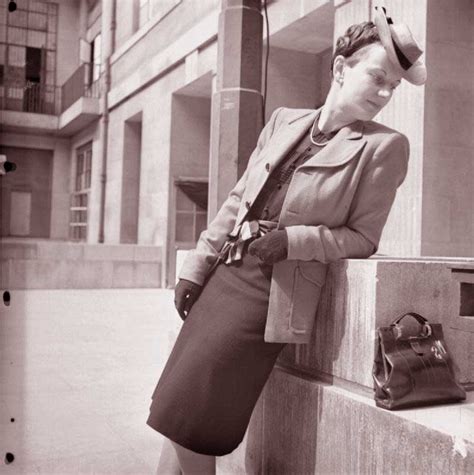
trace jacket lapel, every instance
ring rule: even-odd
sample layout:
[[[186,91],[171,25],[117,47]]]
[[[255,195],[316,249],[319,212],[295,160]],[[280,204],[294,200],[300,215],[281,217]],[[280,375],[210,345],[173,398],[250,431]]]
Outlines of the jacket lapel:
[[[298,168],[311,167],[332,167],[339,166],[346,163],[356,156],[359,150],[365,145],[366,141],[363,135],[363,121],[357,121],[342,128],[333,138],[323,150],[319,151],[316,156],[312,157]]]
[[[274,169],[278,164],[288,153],[304,135],[312,124],[320,109],[318,109],[307,113],[301,116],[291,120],[280,128],[281,132],[278,137],[278,139],[274,141],[272,146],[270,147],[265,155],[269,157],[269,163],[271,164],[271,168]]]
[[[268,163],[272,171],[309,129],[320,111],[320,109],[305,112],[305,113],[290,120],[279,128],[278,133],[263,153],[260,163],[262,164],[261,173],[257,174],[252,181],[248,185],[251,190],[251,195],[257,196],[269,175],[268,171],[263,168],[263,164]],[[353,158],[366,142],[365,138],[363,138],[363,122],[359,121],[344,127],[343,127],[323,150],[298,168],[309,167],[332,167],[344,164]]]

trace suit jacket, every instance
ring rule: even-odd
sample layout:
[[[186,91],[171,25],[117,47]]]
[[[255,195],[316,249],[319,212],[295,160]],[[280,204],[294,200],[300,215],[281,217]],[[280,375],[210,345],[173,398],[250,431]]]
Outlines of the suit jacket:
[[[376,252],[381,234],[398,188],[406,176],[409,152],[409,141],[401,133],[372,121],[356,121],[340,130],[326,147],[295,170],[284,201],[278,225],[279,229],[286,229],[288,236],[288,259],[275,264],[273,269],[265,334],[265,342],[307,343],[310,338],[322,287],[325,281],[328,263],[347,258],[366,258]],[[250,158],[246,170],[230,193],[206,231],[201,234],[195,250],[189,252],[178,277],[202,284],[226,239],[242,222],[270,173],[309,128],[317,114],[318,110],[279,108],[273,114],[261,133],[257,145]]]

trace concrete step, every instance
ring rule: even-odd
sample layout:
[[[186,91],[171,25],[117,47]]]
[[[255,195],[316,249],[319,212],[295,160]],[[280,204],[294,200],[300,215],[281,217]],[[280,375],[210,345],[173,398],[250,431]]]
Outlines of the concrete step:
[[[358,393],[291,374],[280,368],[275,368],[257,405],[244,440],[237,450],[218,460],[218,474],[255,474],[259,473],[288,475],[331,474],[463,474],[474,473],[474,392],[468,393],[468,400],[463,403],[397,411],[388,411],[376,407],[372,395],[364,391]]]

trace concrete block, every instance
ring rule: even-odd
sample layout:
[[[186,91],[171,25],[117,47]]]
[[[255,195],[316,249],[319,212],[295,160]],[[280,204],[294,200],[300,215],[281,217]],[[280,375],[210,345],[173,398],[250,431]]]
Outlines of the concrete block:
[[[138,288],[151,288],[149,287],[158,288],[161,286],[161,264],[154,262],[155,263],[141,262],[137,262],[133,264],[135,276],[134,283],[133,287]]]
[[[9,289],[10,275],[10,260],[6,259],[1,259],[0,262],[0,285],[1,289],[5,289],[3,290]]]
[[[117,262],[113,262],[113,287],[133,287],[135,280],[135,270],[133,264],[126,262]]]
[[[100,261],[94,262],[80,261],[76,262],[70,261],[59,261],[62,273],[62,282],[52,282],[52,288],[75,288],[82,289],[109,288],[113,286],[113,263],[109,261]]]
[[[287,345],[279,359],[280,364],[331,379],[340,379],[371,388],[373,384],[371,375],[374,355],[375,331],[377,327],[388,325],[398,316],[411,311],[421,314],[434,323],[442,323],[447,344],[458,369],[457,375],[461,383],[474,383],[474,319],[463,318],[463,326],[459,326],[460,292],[460,280],[469,278],[455,277],[450,266],[463,267],[460,262],[449,261],[368,259],[341,261],[330,266],[317,315],[312,340],[308,345]],[[470,277],[474,264],[471,260],[465,267],[465,275]]]
[[[3,259],[33,259],[37,258],[38,252],[38,247],[36,242],[10,242],[2,240],[0,244],[0,257]]]
[[[85,246],[84,251],[84,259],[91,260],[112,260],[116,261],[129,260],[133,260],[134,254],[134,245],[132,244],[109,245],[105,244],[98,244],[96,245],[91,245]]]
[[[55,241],[51,242],[45,241],[39,241],[37,244],[37,259],[51,259],[55,260],[64,259],[70,260],[83,259],[84,255],[84,244],[80,243],[66,242],[59,242]]]
[[[392,412],[377,408],[372,398],[286,372],[276,367],[263,392],[257,411],[263,410],[262,425],[249,426],[244,442],[231,454],[219,460],[218,473],[270,473],[307,475],[311,474],[380,473],[472,473],[474,466],[474,432],[470,416],[474,402],[474,393],[471,393],[468,403]],[[244,465],[248,460],[247,454],[253,454],[257,446],[262,452],[254,459],[259,461],[256,466]]]
[[[162,254],[162,246],[141,246],[139,245],[134,247],[134,254],[133,258],[135,262],[160,262]]]
[[[9,289],[31,289],[48,288],[51,282],[61,282],[61,270],[59,264],[60,261],[34,260],[15,259],[10,261]]]

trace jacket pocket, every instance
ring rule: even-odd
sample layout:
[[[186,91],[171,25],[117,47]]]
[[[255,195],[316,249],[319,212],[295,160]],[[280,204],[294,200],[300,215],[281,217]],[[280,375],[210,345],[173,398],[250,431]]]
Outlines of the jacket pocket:
[[[314,324],[322,287],[325,281],[327,266],[317,261],[300,261],[294,270],[293,285],[290,312],[290,329],[295,333],[306,333],[311,332]]]

